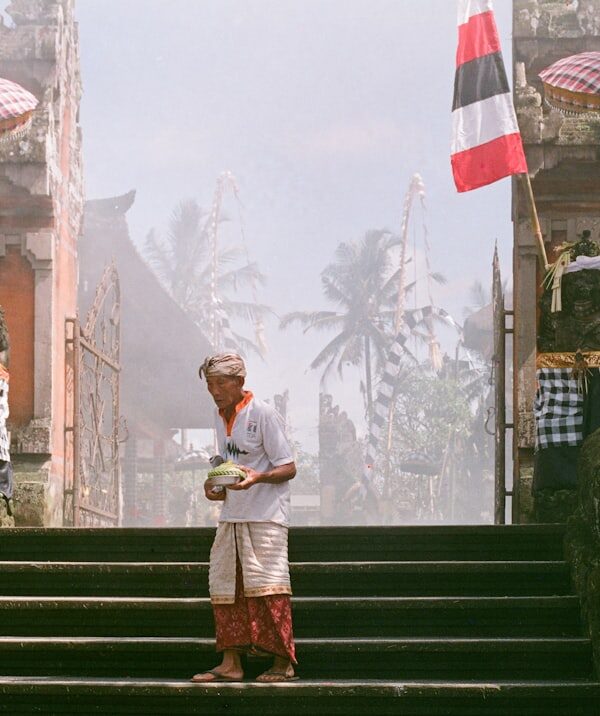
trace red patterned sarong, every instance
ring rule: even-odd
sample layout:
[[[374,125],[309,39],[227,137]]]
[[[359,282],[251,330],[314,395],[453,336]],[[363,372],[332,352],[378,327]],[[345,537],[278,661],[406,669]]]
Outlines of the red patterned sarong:
[[[295,648],[292,623],[290,595],[271,595],[260,597],[244,597],[243,580],[241,564],[238,558],[236,573],[236,591],[234,604],[213,604],[213,609],[216,631],[216,651],[233,649],[246,652],[252,649],[290,659],[296,665]]]

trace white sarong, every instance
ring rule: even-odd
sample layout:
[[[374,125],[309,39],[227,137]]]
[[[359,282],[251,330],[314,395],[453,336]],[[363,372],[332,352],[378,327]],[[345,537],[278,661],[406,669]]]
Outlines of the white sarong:
[[[210,596],[212,604],[231,604],[235,603],[236,579],[236,551],[242,567],[244,593],[245,597],[259,597],[277,594],[292,594],[289,572],[288,551],[288,528],[275,522],[221,522],[218,526],[214,542],[210,552],[209,585]]]

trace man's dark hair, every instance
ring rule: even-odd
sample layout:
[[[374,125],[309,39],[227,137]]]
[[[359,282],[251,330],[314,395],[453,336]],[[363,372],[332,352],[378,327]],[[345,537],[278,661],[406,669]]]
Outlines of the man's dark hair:
[[[8,330],[5,319],[4,309],[0,305],[0,352],[8,351],[9,347],[9,337]]]

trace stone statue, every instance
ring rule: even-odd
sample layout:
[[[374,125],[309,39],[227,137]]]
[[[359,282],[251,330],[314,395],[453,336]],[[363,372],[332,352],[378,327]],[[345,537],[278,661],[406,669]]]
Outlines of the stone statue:
[[[544,353],[587,351],[600,351],[600,269],[584,269],[563,275],[561,288],[562,294],[562,310],[554,313],[551,309],[552,299],[552,287],[545,290],[540,303],[540,326],[538,334],[538,349]],[[600,249],[589,237],[589,231],[583,231],[580,240],[570,247],[571,261],[580,256],[598,256]]]
[[[321,487],[321,524],[347,524],[352,521],[351,507],[344,499],[350,489],[359,483],[364,465],[364,458],[362,445],[357,439],[355,427],[351,419],[333,403],[332,395],[320,394],[319,440],[319,467]]]

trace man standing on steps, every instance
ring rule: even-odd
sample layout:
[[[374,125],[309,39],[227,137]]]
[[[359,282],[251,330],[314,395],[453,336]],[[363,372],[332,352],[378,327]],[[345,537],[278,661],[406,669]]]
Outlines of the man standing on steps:
[[[246,373],[244,362],[238,354],[224,353],[206,359],[200,369],[200,377],[205,376],[208,390],[217,406],[216,431],[221,457],[234,461],[247,476],[241,481],[222,490],[204,484],[207,499],[224,501],[219,523],[210,556],[209,587],[215,622],[217,651],[223,652],[223,662],[210,671],[194,675],[192,681],[198,683],[237,681],[244,679],[240,653],[273,655],[273,666],[258,677],[258,682],[271,683],[294,679],[295,649],[292,627],[288,554],[288,532],[290,505],[289,481],[297,474],[292,452],[284,431],[283,419],[272,407],[256,398],[244,388]]]

